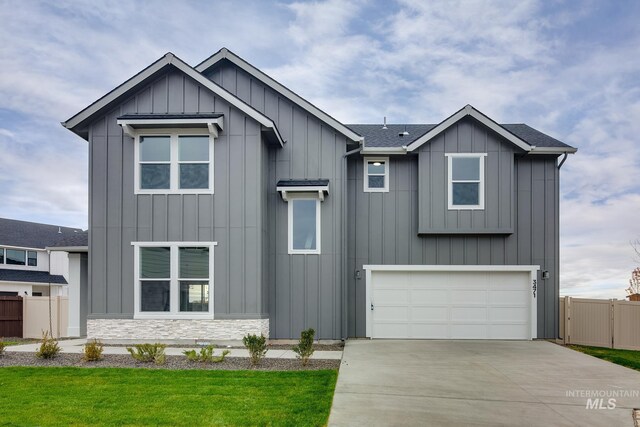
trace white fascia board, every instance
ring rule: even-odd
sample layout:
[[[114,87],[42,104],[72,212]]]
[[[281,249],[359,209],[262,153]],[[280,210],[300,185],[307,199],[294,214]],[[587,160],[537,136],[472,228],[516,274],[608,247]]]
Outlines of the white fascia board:
[[[382,155],[407,154],[407,147],[365,147],[361,151],[361,155]]]
[[[278,186],[276,191],[297,192],[313,192],[322,191],[328,193],[330,187],[326,186]]]
[[[45,286],[43,285],[49,286],[47,285],[56,286],[68,286],[68,284],[55,283],[43,282],[29,282],[19,281],[1,280],[0,284],[5,284],[14,285],[18,284],[22,285],[35,286]]]
[[[50,247],[44,248],[48,251],[54,251],[73,252],[88,252],[88,247],[86,246],[70,246],[68,247]]]
[[[178,246],[181,247],[192,247],[213,246],[217,246],[217,242],[195,242],[191,241],[189,242],[169,241],[155,242],[157,241],[150,242],[146,241],[142,242],[137,241],[135,242],[131,242],[131,245],[135,247],[137,246],[152,247]]]
[[[534,272],[540,269],[540,265],[363,265],[363,269],[369,271],[426,271],[443,272],[447,271],[462,272],[476,271],[481,272],[489,272],[493,271],[504,272],[515,272],[519,271],[528,272]]]
[[[225,48],[222,49],[195,67],[195,70],[201,73],[205,71],[224,58],[228,60],[277,92],[281,93],[299,106],[334,128],[354,142],[361,142],[365,139],[323,111],[255,67]]]
[[[470,116],[511,142],[515,145],[527,152],[531,151],[531,145],[522,140],[470,105],[466,106],[439,124],[421,137],[416,140],[407,147],[407,151],[413,151],[432,139],[445,130],[459,121],[466,116]]]
[[[139,119],[135,118],[127,119],[118,119],[117,122],[130,137],[135,137],[138,127],[142,129],[149,128],[158,125],[190,125],[199,124],[206,125],[208,132],[215,137],[218,138],[218,131],[223,131],[223,120],[222,116],[217,118],[202,118],[180,119],[163,119],[159,118],[155,119]]]
[[[41,252],[46,250],[46,248],[40,248],[26,247],[14,246],[2,244],[0,242],[0,248],[11,249],[22,250],[37,251],[41,251]]]
[[[579,149],[572,147],[536,147],[532,147],[532,149],[527,153],[530,155],[558,154],[568,153],[571,154],[576,153]]]

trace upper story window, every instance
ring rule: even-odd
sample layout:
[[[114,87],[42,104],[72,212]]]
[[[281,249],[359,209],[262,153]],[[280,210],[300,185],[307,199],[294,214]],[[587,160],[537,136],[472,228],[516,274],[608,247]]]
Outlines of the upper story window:
[[[11,265],[26,266],[30,266],[37,267],[37,252],[28,250],[5,248],[0,248],[0,264]]]
[[[374,158],[364,157],[364,192],[389,192],[389,158]]]
[[[215,242],[176,243],[172,242],[134,243],[136,260],[134,265],[136,270],[135,307],[136,318],[199,318],[204,317],[211,318],[213,313],[213,305],[210,297],[213,293],[213,248]]]
[[[448,161],[448,208],[452,210],[479,209],[484,209],[484,160],[487,154],[469,153],[446,154]]]
[[[169,193],[210,194],[214,193],[213,147],[214,136],[200,132],[181,130],[168,132],[159,130],[152,132],[141,132],[135,137],[136,145],[136,194],[165,194]]]

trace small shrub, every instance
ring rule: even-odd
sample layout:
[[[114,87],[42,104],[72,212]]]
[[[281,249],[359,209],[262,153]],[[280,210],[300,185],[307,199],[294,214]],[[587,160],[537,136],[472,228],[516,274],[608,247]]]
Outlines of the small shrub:
[[[4,355],[5,351],[6,345],[3,340],[4,339],[0,338],[0,356]]]
[[[265,356],[267,351],[266,344],[266,337],[263,335],[258,336],[254,334],[252,335],[246,335],[243,339],[243,343],[246,348],[249,351],[252,365],[257,365]]]
[[[140,344],[134,345],[135,349],[133,348],[127,347],[127,350],[132,356],[135,360],[146,363],[164,364],[166,360],[165,352],[166,345],[157,343],[153,344]]]
[[[56,357],[60,351],[57,340],[50,335],[48,331],[43,331],[43,334],[40,347],[36,353],[36,357],[44,359],[52,359]]]
[[[214,347],[211,345],[201,348],[199,352],[196,352],[196,350],[189,350],[183,352],[189,361],[195,362],[208,363],[221,363],[230,352],[230,351],[225,349],[220,356],[214,356]]]
[[[95,339],[91,342],[87,342],[83,349],[83,360],[88,362],[101,360],[104,347],[102,343]]]
[[[303,367],[307,365],[309,359],[314,352],[313,343],[315,334],[315,330],[312,328],[310,328],[301,332],[301,336],[298,344],[291,349],[297,354],[297,358],[301,359]]]

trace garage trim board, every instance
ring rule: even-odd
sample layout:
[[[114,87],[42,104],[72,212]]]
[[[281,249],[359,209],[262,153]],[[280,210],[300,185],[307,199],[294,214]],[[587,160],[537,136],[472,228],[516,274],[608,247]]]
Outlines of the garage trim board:
[[[475,339],[537,339],[537,272],[541,267],[533,265],[363,265],[366,275],[366,336],[370,338]]]

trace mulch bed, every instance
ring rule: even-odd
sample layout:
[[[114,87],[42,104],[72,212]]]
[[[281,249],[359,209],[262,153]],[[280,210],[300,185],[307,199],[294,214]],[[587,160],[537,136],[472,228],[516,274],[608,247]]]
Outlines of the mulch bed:
[[[296,359],[266,358],[256,367],[252,366],[248,358],[237,358],[229,357],[220,363],[206,363],[190,362],[183,356],[166,356],[166,363],[162,365],[156,365],[152,363],[144,363],[136,361],[129,355],[104,355],[102,361],[92,362],[83,362],[81,354],[61,354],[53,359],[38,359],[34,353],[20,353],[6,352],[0,359],[0,367],[18,366],[51,367],[118,368],[137,368],[148,369],[191,370],[195,369],[210,370],[249,370],[272,371],[339,369],[341,360],[328,360],[314,359],[310,360],[307,366],[303,367],[300,361]]]
[[[314,351],[344,351],[344,343],[338,343],[336,344],[314,344]],[[291,350],[294,345],[290,344],[272,344],[267,346],[267,349],[276,350]],[[178,348],[186,348],[190,349],[202,347],[204,346],[200,344],[167,344],[167,347]],[[133,344],[114,344],[104,343],[104,347],[133,347]],[[244,346],[227,346],[214,344],[213,348],[219,348],[244,349]]]

